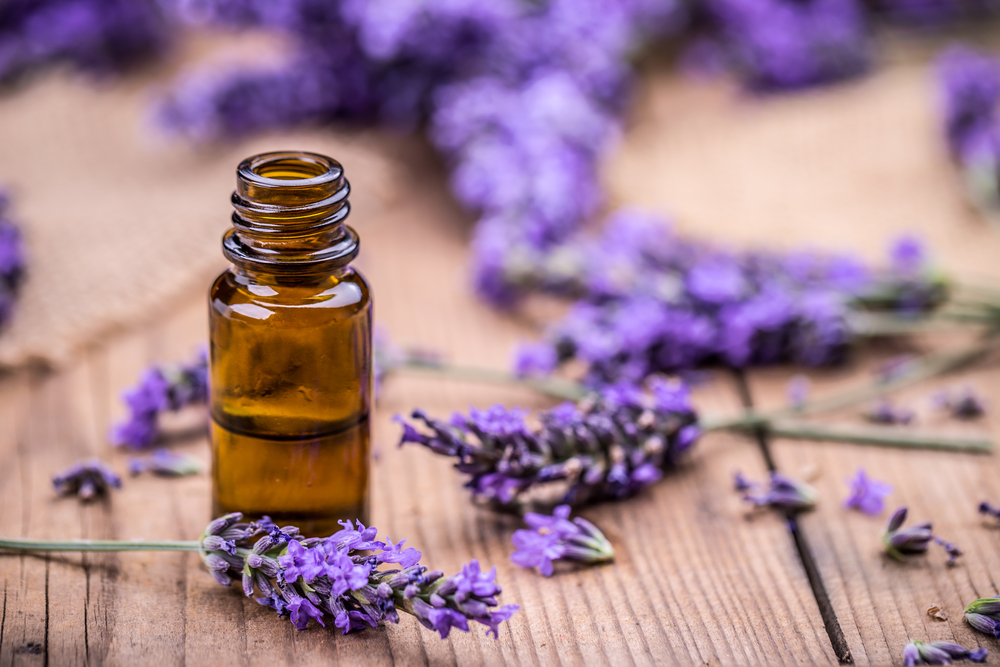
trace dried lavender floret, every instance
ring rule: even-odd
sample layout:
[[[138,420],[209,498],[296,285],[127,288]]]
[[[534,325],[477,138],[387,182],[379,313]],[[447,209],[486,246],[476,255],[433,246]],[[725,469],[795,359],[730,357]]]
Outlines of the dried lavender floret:
[[[531,512],[525,513],[524,520],[531,529],[519,529],[511,536],[515,550],[511,555],[511,561],[520,567],[535,568],[544,576],[550,576],[553,571],[552,561],[560,559],[591,564],[606,562],[614,559],[613,547],[601,531],[592,523],[581,517],[570,518],[570,505],[555,506],[552,516]]]
[[[935,542],[944,548],[948,556],[947,565],[953,565],[962,552],[957,546],[933,534],[931,521],[903,528],[908,511],[906,507],[899,507],[888,520],[882,535],[882,541],[887,553],[895,559],[903,561],[907,556],[925,554],[931,542]]]
[[[874,406],[862,415],[869,421],[877,424],[892,425],[906,425],[913,421],[915,416],[913,411],[901,406],[894,405],[887,399],[883,398]]]
[[[952,389],[944,389],[932,395],[932,402],[938,409],[947,410],[952,417],[963,420],[970,420],[978,418],[985,414],[985,406],[983,400],[975,393],[971,387],[966,386]]]
[[[457,415],[448,423],[435,419],[416,409],[411,416],[427,428],[424,432],[397,416],[404,429],[400,444],[417,443],[436,453],[456,458],[455,468],[469,477],[465,485],[476,496],[501,505],[515,504],[524,493],[558,481],[567,487],[559,504],[576,505],[594,501],[627,497],[661,478],[664,471],[672,469],[700,435],[695,412],[691,406],[687,387],[681,382],[653,378],[648,384],[648,393],[630,384],[613,385],[575,404],[567,403],[540,414],[538,427],[529,427],[525,422],[526,411],[495,406],[486,411],[471,410],[469,416]]]
[[[111,488],[121,488],[121,479],[108,465],[96,458],[88,458],[75,463],[60,473],[54,476],[52,480],[55,491],[60,495],[75,495],[83,501],[90,501],[99,496],[108,494]]]
[[[159,417],[162,412],[177,411],[186,406],[206,403],[208,388],[208,368],[207,351],[201,350],[192,362],[165,366],[153,366],[145,370],[138,384],[122,393],[130,416],[113,426],[110,437],[113,445],[140,449],[153,444],[159,436]]]
[[[734,476],[734,488],[743,494],[743,499],[756,507],[770,507],[793,512],[810,510],[814,508],[819,498],[818,491],[811,485],[803,481],[776,471],[771,471],[767,485],[748,479],[738,472]]]
[[[984,662],[988,654],[988,650],[980,648],[971,650],[952,642],[925,642],[917,640],[912,640],[903,648],[903,655],[904,665],[910,666],[915,665],[944,665],[951,664],[953,660],[969,660],[976,663]]]
[[[881,514],[885,505],[885,498],[893,491],[893,487],[889,484],[869,477],[863,469],[859,468],[853,477],[846,481],[851,489],[849,497],[844,500],[844,508],[857,509],[867,514],[874,516]]]
[[[258,522],[243,523],[239,512],[213,520],[201,535],[201,557],[211,575],[224,587],[239,579],[245,594],[289,619],[297,629],[305,629],[312,619],[324,627],[329,620],[345,634],[385,622],[398,623],[398,609],[411,614],[422,624],[446,638],[453,627],[468,632],[470,620],[487,626],[487,634],[498,635],[499,625],[517,612],[518,605],[499,606],[496,596],[502,591],[495,581],[496,569],[483,573],[476,559],[465,565],[460,572],[450,577],[420,564],[421,552],[398,543],[378,540],[376,528],[341,521],[342,529],[327,538],[303,539],[295,527],[278,527],[266,517]],[[378,569],[383,564],[396,564],[398,568]]]

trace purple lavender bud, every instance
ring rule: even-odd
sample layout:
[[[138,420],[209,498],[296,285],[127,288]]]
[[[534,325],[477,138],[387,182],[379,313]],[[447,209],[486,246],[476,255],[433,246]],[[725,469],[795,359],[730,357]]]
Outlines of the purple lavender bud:
[[[919,650],[914,642],[911,642],[906,645],[903,650],[903,659],[905,667],[911,667],[919,664],[921,660]]]
[[[965,618],[974,629],[1000,639],[1000,622],[991,616],[975,612],[965,611]]]
[[[901,561],[908,555],[917,555],[925,553],[932,541],[941,545],[948,555],[948,565],[953,565],[956,558],[962,554],[961,550],[953,544],[933,535],[931,522],[927,522],[913,526],[902,528],[908,512],[906,507],[900,507],[893,514],[887,523],[882,535],[882,540],[887,553],[894,558]]]
[[[854,477],[846,481],[851,489],[850,495],[844,500],[844,508],[857,509],[867,514],[874,516],[881,514],[884,509],[885,499],[892,491],[893,487],[886,483],[870,478],[864,470],[859,468]]]
[[[232,555],[236,555],[236,548],[234,540],[226,540],[222,537],[217,535],[207,535],[202,541],[202,547],[207,551],[223,551]]]

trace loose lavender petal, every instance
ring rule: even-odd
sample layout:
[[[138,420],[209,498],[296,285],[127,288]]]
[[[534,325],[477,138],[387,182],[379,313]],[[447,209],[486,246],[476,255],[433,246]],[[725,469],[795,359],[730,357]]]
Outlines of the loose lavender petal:
[[[852,491],[844,503],[845,508],[857,509],[867,514],[874,516],[881,514],[884,509],[885,503],[884,499],[892,492],[893,487],[886,483],[870,478],[864,470],[859,468],[854,477],[847,481]]]

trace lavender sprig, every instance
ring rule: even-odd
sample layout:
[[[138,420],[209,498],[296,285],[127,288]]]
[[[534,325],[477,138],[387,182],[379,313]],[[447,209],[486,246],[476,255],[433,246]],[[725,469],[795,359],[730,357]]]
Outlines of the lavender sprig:
[[[447,423],[415,410],[411,417],[422,422],[429,432],[423,432],[401,418],[403,432],[400,444],[417,443],[436,453],[456,458],[455,468],[469,477],[465,485],[474,495],[500,505],[513,506],[524,493],[557,482],[566,487],[559,504],[576,505],[595,501],[628,497],[661,478],[695,442],[700,434],[686,385],[654,378],[650,381],[648,394],[631,385],[615,385],[575,403],[566,403],[540,414],[540,427],[530,429],[524,420],[527,411],[496,406],[484,411],[472,409],[468,415],[457,414]]]
[[[102,495],[107,495],[111,488],[121,488],[121,479],[108,465],[96,458],[89,458],[77,462],[52,478],[52,482],[56,493],[63,496],[76,495],[82,502],[90,501]]]
[[[953,660],[963,660],[967,659],[975,663],[983,663],[988,655],[988,650],[983,648],[969,649],[953,642],[925,642],[917,640],[912,640],[903,648],[903,658],[905,666],[922,665],[946,665],[951,664]]]
[[[162,412],[177,411],[186,406],[206,403],[208,388],[208,367],[207,352],[203,349],[190,363],[150,367],[143,374],[138,385],[125,391],[123,397],[129,411],[129,416],[112,427],[110,438],[113,445],[141,449],[154,443],[160,435],[159,418]]]
[[[877,315],[895,322],[909,320],[915,312],[933,308],[945,298],[946,284],[911,238],[900,239],[892,246],[889,266],[873,270],[852,257],[797,253],[734,252],[677,237],[663,220],[634,210],[622,210],[611,218],[597,239],[577,239],[545,252],[523,247],[513,250],[499,277],[515,292],[548,291],[576,299],[565,317],[551,327],[544,341],[523,347],[513,365],[523,373],[546,374],[573,358],[586,364],[585,383],[594,386],[621,379],[640,381],[651,373],[670,372],[713,364],[741,367],[789,362],[810,366],[834,365],[844,359],[854,339],[882,332],[871,323]]]
[[[944,389],[932,395],[932,400],[937,409],[946,410],[954,419],[967,420],[977,419],[986,413],[984,401],[969,387],[962,387],[952,390]]]
[[[882,535],[882,541],[888,554],[897,560],[904,561],[908,555],[917,555],[926,553],[931,542],[935,542],[944,548],[948,556],[947,565],[954,565],[957,558],[962,555],[962,551],[954,544],[934,535],[931,522],[927,522],[905,528],[902,527],[908,512],[907,507],[899,507],[888,520]]]
[[[555,506],[552,516],[531,512],[524,514],[524,521],[532,530],[520,529],[514,532],[512,539],[515,549],[511,556],[511,561],[520,567],[535,568],[544,576],[552,576],[554,560],[563,560],[594,564],[611,561],[614,557],[614,549],[602,532],[592,523],[581,517],[570,518],[570,505]]]
[[[420,564],[421,553],[400,543],[378,540],[376,528],[341,521],[343,529],[326,538],[303,538],[294,526],[279,527],[266,518],[259,522],[241,523],[242,515],[236,512],[214,520],[203,532],[200,542],[202,560],[216,581],[225,586],[240,580],[245,595],[289,618],[299,630],[314,620],[323,627],[329,619],[343,634],[388,622],[397,623],[399,610],[412,614],[426,627],[446,638],[452,628],[468,632],[470,620],[487,626],[487,634],[498,636],[499,625],[517,612],[518,605],[497,606],[500,588],[496,583],[496,569],[483,573],[477,560],[472,560],[457,574],[447,577]],[[378,569],[384,565],[397,565],[391,569]]]

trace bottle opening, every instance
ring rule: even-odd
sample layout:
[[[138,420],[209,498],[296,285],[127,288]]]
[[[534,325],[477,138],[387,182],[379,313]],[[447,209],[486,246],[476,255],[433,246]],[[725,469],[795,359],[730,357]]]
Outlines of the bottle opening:
[[[343,173],[341,165],[334,160],[322,155],[304,152],[286,152],[282,151],[257,155],[244,161],[237,170],[240,177],[264,186],[267,181],[284,181],[288,185],[287,181],[313,181],[314,183],[295,183],[295,185],[308,185],[337,180]]]

